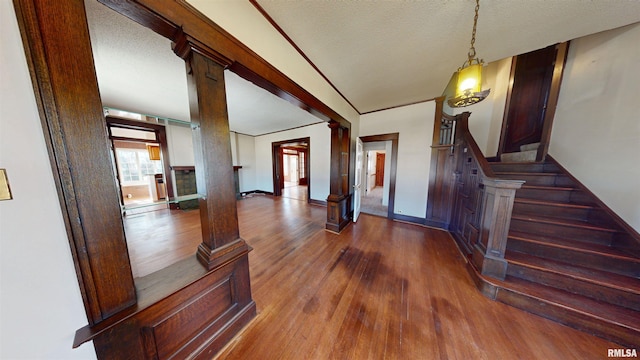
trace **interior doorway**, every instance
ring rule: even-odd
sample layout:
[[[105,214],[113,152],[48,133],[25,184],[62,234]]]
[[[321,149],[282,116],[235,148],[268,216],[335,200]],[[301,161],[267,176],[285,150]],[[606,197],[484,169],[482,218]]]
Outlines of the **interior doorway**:
[[[364,160],[361,169],[363,176],[362,186],[364,190],[360,192],[360,211],[364,213],[380,216],[392,219],[394,211],[395,188],[397,165],[398,139],[398,133],[360,137],[363,143]]]
[[[166,135],[164,127],[156,124],[147,124],[143,122],[120,118],[107,115],[107,120],[109,136],[112,146],[112,161],[123,214],[132,214],[162,209],[166,209],[173,194],[172,183],[167,175],[169,161],[167,152]]]
[[[273,172],[274,196],[280,196],[309,202],[310,196],[310,183],[309,179],[310,169],[309,163],[310,137],[305,138],[294,139],[272,143]]]

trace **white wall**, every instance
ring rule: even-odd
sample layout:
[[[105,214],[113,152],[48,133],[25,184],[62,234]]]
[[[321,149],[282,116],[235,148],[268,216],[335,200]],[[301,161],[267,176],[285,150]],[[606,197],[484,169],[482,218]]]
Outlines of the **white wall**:
[[[640,92],[640,23],[573,40],[570,46],[553,127],[549,153],[636,230],[640,231],[640,142],[640,123],[638,113],[638,96]]]
[[[264,191],[273,192],[272,152],[272,143],[292,139],[310,137],[309,162],[310,160],[310,195],[311,199],[325,201],[329,194],[330,164],[330,151],[331,147],[330,130],[327,123],[316,124],[291,130],[265,135],[255,137],[256,189]]]
[[[0,168],[6,168],[14,199],[0,202],[0,359],[91,359],[96,357],[91,342],[75,350],[71,348],[75,331],[87,323],[55,187],[19,32],[11,1],[0,1],[0,33],[2,45],[0,49],[0,158]]]
[[[432,136],[435,107],[435,102],[431,101],[362,115],[359,130],[360,136],[376,135],[399,132],[398,149],[398,159],[396,179],[395,213],[424,219],[426,215],[426,207],[429,169],[430,165],[430,148]]]
[[[234,165],[239,165],[243,167],[239,171],[240,191],[243,192],[257,190],[256,179],[256,162],[255,139],[251,136],[240,134],[236,134],[236,146],[237,144],[236,157],[234,160]]]
[[[264,59],[346,119],[350,121],[354,127],[358,127],[359,115],[341,96],[280,34],[249,1],[228,1],[188,0],[208,17],[254,51]]]

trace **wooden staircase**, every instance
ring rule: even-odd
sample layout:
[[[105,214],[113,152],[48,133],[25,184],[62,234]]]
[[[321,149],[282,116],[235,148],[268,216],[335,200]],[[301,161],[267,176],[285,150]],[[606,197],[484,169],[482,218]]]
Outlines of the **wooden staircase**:
[[[502,280],[488,280],[495,289],[495,299],[514,306],[629,347],[640,347],[640,245],[637,241],[637,233],[625,226],[597,199],[554,161],[550,160],[544,162],[495,162],[490,165],[497,178],[525,180],[525,184],[516,193],[508,236],[505,258],[508,264],[506,278]]]

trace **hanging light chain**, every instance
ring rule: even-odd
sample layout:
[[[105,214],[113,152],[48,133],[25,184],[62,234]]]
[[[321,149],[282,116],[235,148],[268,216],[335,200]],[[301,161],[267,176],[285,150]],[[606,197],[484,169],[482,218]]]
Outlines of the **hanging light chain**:
[[[475,14],[474,19],[472,34],[471,41],[471,46],[468,54],[469,60],[469,65],[475,56],[476,58],[476,51],[474,46],[476,38],[476,30],[478,17],[479,7],[479,0],[476,0]]]

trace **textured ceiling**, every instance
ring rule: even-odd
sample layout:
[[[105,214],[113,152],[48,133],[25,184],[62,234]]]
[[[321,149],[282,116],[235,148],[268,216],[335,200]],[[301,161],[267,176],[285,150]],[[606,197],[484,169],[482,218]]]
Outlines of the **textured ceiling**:
[[[259,5],[308,57],[358,111],[363,113],[429,99],[441,95],[451,75],[466,59],[470,44],[475,4],[474,0],[388,1],[329,1],[255,0]],[[640,1],[630,0],[481,0],[477,29],[476,46],[477,53],[486,63],[538,49],[561,42],[640,21]]]
[[[361,113],[423,101],[441,95],[451,75],[465,60],[469,47],[475,0],[387,1],[256,0],[258,4],[309,58],[349,102]],[[105,106],[136,112],[189,121],[189,113],[184,62],[173,54],[168,40],[91,0],[86,0],[87,11],[101,96]],[[640,21],[640,0],[482,0],[478,24],[476,47],[479,56],[488,62],[527,52],[560,42]],[[315,123],[321,120],[228,72],[226,78],[230,130],[251,135],[258,135]]]
[[[184,61],[173,53],[169,40],[92,0],[86,0],[86,6],[95,64],[101,98],[104,106],[138,113],[175,119],[186,121],[190,120],[186,73]],[[235,132],[255,136],[321,122],[322,120],[228,71],[224,71],[230,129]]]

